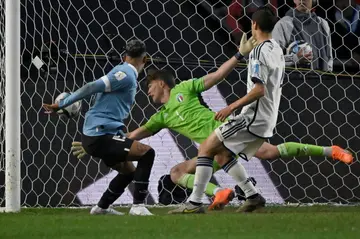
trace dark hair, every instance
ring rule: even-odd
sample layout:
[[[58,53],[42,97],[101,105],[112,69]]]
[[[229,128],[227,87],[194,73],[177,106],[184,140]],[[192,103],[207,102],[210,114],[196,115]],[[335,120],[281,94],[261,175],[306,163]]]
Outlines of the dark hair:
[[[271,9],[267,6],[262,6],[257,9],[256,12],[253,13],[252,17],[252,21],[256,22],[258,25],[261,31],[268,33],[271,33],[277,21],[277,18]]]
[[[169,88],[173,88],[175,85],[175,80],[171,72],[170,72],[166,70],[161,70],[151,69],[148,71],[147,80],[147,85],[149,85],[152,81],[157,80],[162,80]]]
[[[125,51],[126,55],[131,56],[129,57],[135,58],[142,57],[146,52],[146,48],[145,43],[140,40],[136,39],[132,40],[131,40],[126,44]]]

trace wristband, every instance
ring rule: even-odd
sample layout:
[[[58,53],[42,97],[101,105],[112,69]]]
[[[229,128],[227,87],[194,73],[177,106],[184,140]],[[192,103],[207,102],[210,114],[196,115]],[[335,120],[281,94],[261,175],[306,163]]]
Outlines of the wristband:
[[[237,60],[241,60],[244,56],[239,52],[238,52],[234,55]]]

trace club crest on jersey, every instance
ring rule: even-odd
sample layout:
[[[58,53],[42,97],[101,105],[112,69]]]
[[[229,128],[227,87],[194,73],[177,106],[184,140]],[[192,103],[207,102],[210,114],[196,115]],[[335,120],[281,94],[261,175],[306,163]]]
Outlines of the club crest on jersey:
[[[127,76],[124,72],[120,71],[119,71],[114,74],[114,75],[117,81],[118,80],[119,81],[123,79]]]
[[[176,95],[176,97],[177,101],[181,103],[182,101],[183,103],[184,98],[182,94],[180,93]]]

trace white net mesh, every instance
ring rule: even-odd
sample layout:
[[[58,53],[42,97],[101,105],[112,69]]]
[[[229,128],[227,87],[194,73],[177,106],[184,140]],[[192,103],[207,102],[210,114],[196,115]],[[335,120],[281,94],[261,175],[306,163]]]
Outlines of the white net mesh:
[[[21,68],[22,92],[21,122],[22,126],[22,206],[76,206],[96,203],[112,178],[115,174],[96,159],[87,158],[80,161],[71,155],[70,150],[72,140],[80,141],[82,125],[89,101],[84,99],[82,117],[66,122],[54,117],[45,116],[41,107],[43,102],[50,102],[61,92],[74,91],[86,83],[102,76],[121,61],[125,42],[135,37],[143,40],[146,44],[151,60],[147,67],[168,68],[181,80],[202,76],[208,72],[212,71],[236,52],[236,42],[241,31],[249,31],[249,18],[255,6],[261,5],[264,1],[164,1],[152,0],[116,1],[22,0],[21,15],[22,64]],[[336,22],[336,10],[332,1],[322,1],[316,11],[329,22],[334,42],[335,70],[343,75],[301,71],[289,67],[284,88],[276,135],[269,141],[274,144],[290,141],[322,145],[338,144],[345,148],[351,148],[357,157],[360,152],[360,126],[360,112],[358,96],[360,92],[360,80],[355,74],[359,70],[355,55],[338,57],[338,50],[351,47],[346,42],[338,43],[337,38],[343,40],[352,33],[339,35],[334,30],[332,23]],[[257,186],[269,202],[359,202],[360,195],[358,162],[349,166],[321,157],[306,159],[279,160],[267,162],[256,159],[243,163],[249,174],[257,180]],[[197,155],[197,145],[185,137],[168,130],[164,130],[156,135],[143,141],[155,148],[157,155],[151,178],[149,203],[158,203],[158,181],[161,176],[168,174],[174,165]],[[246,93],[245,81],[246,71],[245,64],[241,64],[223,83],[203,94],[203,99],[213,110],[217,111]],[[133,130],[146,122],[157,109],[146,96],[144,73],[139,76],[140,85],[135,104],[127,124],[128,131]],[[4,138],[1,132],[0,177],[0,203],[3,204],[4,178]],[[293,5],[293,1],[280,1],[269,1],[281,18]],[[4,94],[4,42],[1,36],[0,43],[1,105]],[[234,187],[235,183],[222,172],[217,172],[211,181],[224,186]],[[0,0],[0,35],[4,36],[4,4]],[[130,189],[116,202],[123,204],[133,202]],[[39,71],[31,62],[36,55],[45,63]],[[182,197],[169,194],[169,203],[177,201]],[[4,112],[1,106],[0,114],[2,120]],[[165,191],[160,186],[160,193]]]

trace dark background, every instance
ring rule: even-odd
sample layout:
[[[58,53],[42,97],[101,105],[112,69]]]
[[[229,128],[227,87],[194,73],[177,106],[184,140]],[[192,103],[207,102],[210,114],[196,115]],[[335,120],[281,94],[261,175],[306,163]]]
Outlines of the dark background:
[[[21,117],[22,123],[21,147],[23,152],[21,165],[22,181],[22,206],[69,206],[79,205],[76,193],[110,171],[105,166],[93,159],[77,161],[69,152],[73,139],[80,140],[83,117],[65,122],[55,117],[45,116],[41,108],[42,102],[50,102],[60,93],[66,91],[74,91],[86,83],[102,76],[120,61],[126,41],[135,37],[145,41],[151,59],[147,67],[167,68],[173,71],[178,79],[184,80],[194,77],[199,77],[211,71],[236,52],[231,36],[216,17],[210,16],[204,6],[193,4],[189,1],[168,1],[164,4],[160,1],[111,1],[107,0],[91,1],[45,0],[23,0],[21,9],[22,21],[21,31],[22,37],[22,97]],[[360,80],[358,76],[340,75],[336,76],[317,73],[299,72],[289,69],[284,86],[276,135],[269,141],[274,144],[290,141],[322,145],[338,144],[345,148],[352,148],[357,159],[360,153],[360,103],[358,99],[360,92]],[[360,198],[359,178],[360,168],[357,162],[350,166],[320,157],[308,159],[277,160],[271,163],[262,162],[285,200],[291,202],[358,202]],[[158,108],[151,104],[145,93],[144,80],[144,72],[139,76],[140,84],[135,106],[127,123],[129,132],[144,123]],[[238,68],[218,88],[229,104],[246,92],[246,70],[243,66]],[[196,155],[196,149],[192,142],[174,133],[181,149],[185,156],[190,158]],[[31,58],[37,55],[47,64],[39,72],[31,63]],[[0,204],[4,205],[4,172],[0,170]],[[83,116],[87,109],[90,99],[83,103]],[[4,164],[4,157],[2,153],[0,164]],[[287,11],[285,4],[279,11]]]

